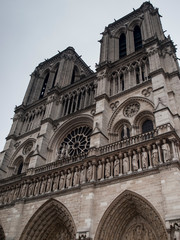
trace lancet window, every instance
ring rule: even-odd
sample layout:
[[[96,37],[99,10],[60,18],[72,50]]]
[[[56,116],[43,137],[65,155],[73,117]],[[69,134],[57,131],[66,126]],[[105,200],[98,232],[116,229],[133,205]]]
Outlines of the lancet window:
[[[75,67],[74,65],[74,67],[71,80],[71,84],[72,84],[80,79],[80,75],[79,70],[76,65]]]
[[[111,75],[110,76],[110,96],[112,96],[132,87],[134,87],[134,86],[150,79],[149,74],[149,66],[148,59],[147,57],[143,57],[143,58],[131,63],[126,66],[124,66],[113,71]]]
[[[85,108],[93,104],[95,91],[95,88],[93,84],[88,84],[90,85],[85,86],[80,89],[74,90],[74,91],[64,95],[62,98],[61,103],[61,116],[65,116],[72,113]]]
[[[49,77],[49,71],[46,75],[46,76],[44,80],[42,88],[40,94],[39,99],[43,98],[43,96],[44,96],[47,85],[47,84]]]
[[[55,84],[57,76],[58,70],[58,66],[55,72],[54,79],[53,77],[52,89],[55,85]]]
[[[43,104],[43,106],[37,107],[37,108],[30,111],[26,113],[22,116],[22,123],[21,127],[20,132],[19,134],[23,134],[24,133],[32,130],[40,126],[40,123],[42,119],[43,118],[45,113],[46,108]]]
[[[134,43],[135,51],[136,51],[142,48],[142,40],[141,31],[139,26],[135,26],[133,33],[134,35]]]
[[[124,33],[122,33],[119,40],[119,58],[121,58],[125,56],[126,56],[126,37]]]

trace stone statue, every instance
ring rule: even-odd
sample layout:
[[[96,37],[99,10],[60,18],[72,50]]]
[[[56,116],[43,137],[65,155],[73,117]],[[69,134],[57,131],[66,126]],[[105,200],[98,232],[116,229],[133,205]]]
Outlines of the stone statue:
[[[19,185],[17,183],[15,188],[13,200],[14,200],[18,199],[19,195]]]
[[[114,168],[114,176],[118,176],[119,174],[120,169],[119,164],[120,162],[117,156],[115,154]]]
[[[26,197],[27,193],[27,185],[25,181],[21,189],[21,197],[24,198]]]
[[[134,152],[133,150],[132,164],[134,172],[135,171],[139,170],[138,169],[138,155],[135,150]]]
[[[164,162],[170,161],[169,160],[171,159],[170,148],[168,142],[167,144],[165,139],[163,139],[163,143],[162,147]]]
[[[124,153],[123,164],[123,170],[124,174],[128,174],[127,173],[129,170],[129,160],[127,154],[128,153]]]
[[[157,166],[159,164],[158,157],[158,151],[155,145],[156,144],[153,144],[152,155],[152,162],[154,166]]]
[[[39,189],[40,183],[39,179],[37,179],[35,185],[34,194],[35,196],[39,195]]]
[[[85,170],[83,165],[81,168],[80,181],[81,185],[82,184],[86,182],[85,175]]]
[[[60,190],[64,189],[65,187],[65,176],[63,172],[64,171],[61,171],[60,180],[59,186]]]
[[[146,148],[142,148],[142,155],[141,153],[142,161],[142,168],[147,168],[148,166],[148,155],[145,149]]]
[[[74,175],[73,184],[74,186],[78,186],[79,184],[80,178],[80,174],[77,167],[75,169]]]
[[[59,177],[57,173],[55,173],[53,184],[53,191],[57,191],[58,189],[58,183]]]
[[[72,174],[70,169],[68,169],[66,180],[66,186],[67,188],[71,188],[72,186]]]
[[[49,175],[48,177],[46,189],[46,192],[50,192],[51,190],[51,179]]]
[[[97,179],[100,180],[102,179],[102,165],[101,161],[99,161],[97,171]]]
[[[46,189],[46,180],[43,176],[40,190],[40,194],[44,194]]]
[[[33,196],[34,185],[35,184],[31,181],[28,187],[28,195],[29,197]]]
[[[106,159],[105,172],[105,177],[108,178],[110,177],[111,171],[111,165],[108,158]]]
[[[87,180],[89,183],[92,179],[93,175],[93,167],[91,163],[92,162],[87,163],[89,164],[89,166],[87,170]]]
[[[64,144],[63,143],[62,148],[60,152],[60,158],[61,158],[65,157],[66,151],[66,145]]]

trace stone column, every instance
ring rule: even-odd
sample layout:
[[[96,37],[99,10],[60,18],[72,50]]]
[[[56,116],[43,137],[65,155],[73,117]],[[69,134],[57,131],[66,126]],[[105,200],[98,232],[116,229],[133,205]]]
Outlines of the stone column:
[[[129,161],[129,169],[128,174],[131,174],[132,172],[132,151],[130,151],[132,150],[128,151]]]
[[[93,169],[92,181],[96,181],[97,177],[96,170],[96,160],[95,159],[92,161]]]
[[[141,154],[141,148],[139,148],[137,149],[139,162],[139,167],[138,171],[142,171],[142,167]]]
[[[119,175],[120,177],[123,173],[123,165],[122,160],[123,162],[122,157],[123,159],[123,154],[121,153],[119,153],[120,165],[120,171]]]
[[[173,153],[173,157],[172,160],[174,161],[178,160],[175,148],[175,143],[176,139],[174,138],[170,139],[169,139],[171,143]]]
[[[105,158],[102,158],[102,177],[101,181],[104,180],[105,176],[104,177],[105,167]]]
[[[113,162],[114,158],[113,156],[110,157],[111,169],[111,174],[110,178],[113,178],[113,174],[114,164]]]

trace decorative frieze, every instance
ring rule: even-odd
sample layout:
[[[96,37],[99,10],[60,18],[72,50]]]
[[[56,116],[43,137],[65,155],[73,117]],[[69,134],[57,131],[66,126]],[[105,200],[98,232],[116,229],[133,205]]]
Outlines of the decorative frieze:
[[[31,198],[58,192],[78,187],[85,184],[96,182],[96,183],[118,178],[121,178],[144,171],[149,171],[165,164],[169,164],[180,159],[178,140],[173,138],[165,138],[162,140],[157,140],[149,138],[144,141],[138,143],[140,144],[126,145],[118,149],[113,148],[121,145],[108,146],[99,149],[99,156],[93,157],[86,157],[83,161],[73,162],[69,165],[62,165],[51,171],[46,167],[44,174],[36,174],[32,176],[25,176],[22,181],[18,181],[17,183],[1,186],[0,193],[0,205],[4,205],[13,203],[18,200],[26,198]]]

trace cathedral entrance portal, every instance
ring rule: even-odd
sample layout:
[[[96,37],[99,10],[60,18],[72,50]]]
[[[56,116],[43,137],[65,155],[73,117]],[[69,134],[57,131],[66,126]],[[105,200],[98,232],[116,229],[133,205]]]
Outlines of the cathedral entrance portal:
[[[27,224],[20,238],[20,240],[70,240],[75,239],[76,230],[74,222],[68,210],[59,202],[55,200],[51,199],[40,207],[31,218]]]
[[[167,232],[163,223],[160,216],[153,206],[145,199],[139,195],[127,190],[114,200],[104,214],[100,222],[95,236],[95,240],[111,240],[109,239],[118,240],[168,240]]]

